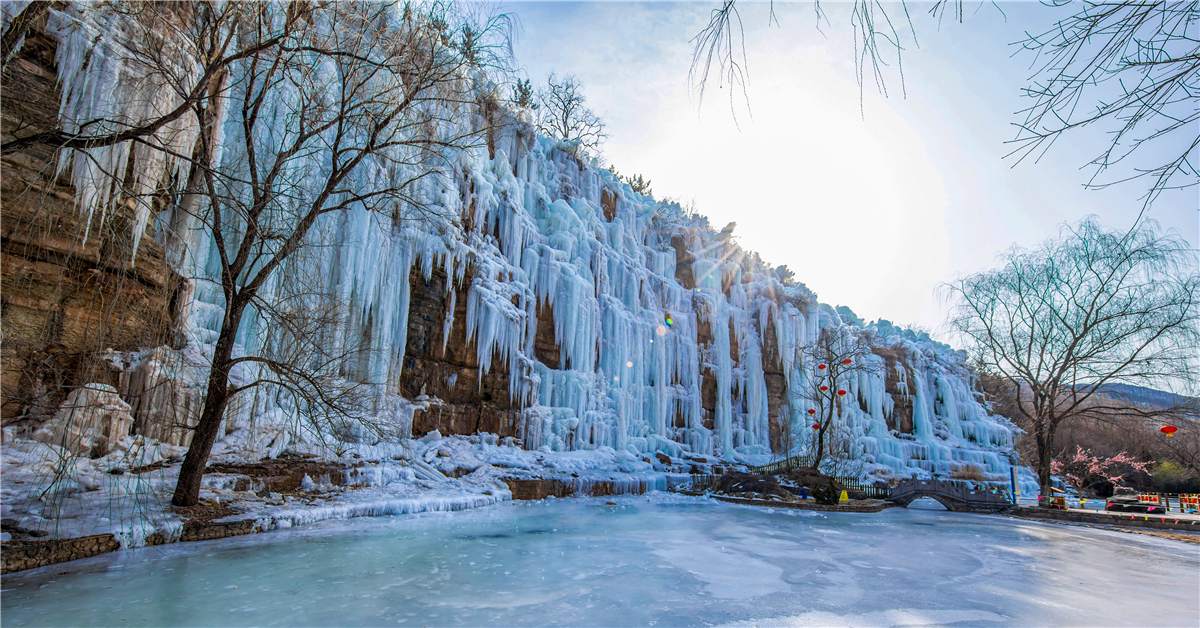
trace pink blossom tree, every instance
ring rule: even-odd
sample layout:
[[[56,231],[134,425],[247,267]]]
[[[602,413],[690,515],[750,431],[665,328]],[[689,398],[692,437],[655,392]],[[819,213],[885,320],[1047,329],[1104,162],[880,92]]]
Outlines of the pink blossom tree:
[[[1061,477],[1082,494],[1085,487],[1099,480],[1108,481],[1115,486],[1123,483],[1125,476],[1134,471],[1148,473],[1147,469],[1152,462],[1139,462],[1124,452],[1111,457],[1095,456],[1091,451],[1078,446],[1074,454],[1054,459],[1051,464],[1052,473]]]

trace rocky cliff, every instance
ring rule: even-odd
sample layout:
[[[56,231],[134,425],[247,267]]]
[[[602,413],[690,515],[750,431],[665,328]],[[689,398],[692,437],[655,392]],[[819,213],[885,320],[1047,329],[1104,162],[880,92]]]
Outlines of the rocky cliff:
[[[181,280],[165,261],[165,250],[148,225],[134,255],[135,215],[128,203],[115,202],[107,214],[81,214],[69,170],[59,170],[58,154],[44,147],[36,147],[0,158],[0,266],[3,339],[0,354],[1,416],[5,425],[26,424],[31,429],[55,413],[68,392],[92,381],[118,386],[121,371],[104,358],[104,350],[130,351],[172,343],[173,301]],[[46,32],[46,17],[41,18],[3,73],[0,107],[3,141],[55,127],[61,96],[56,60],[60,40]],[[20,8],[13,2],[5,9]]]

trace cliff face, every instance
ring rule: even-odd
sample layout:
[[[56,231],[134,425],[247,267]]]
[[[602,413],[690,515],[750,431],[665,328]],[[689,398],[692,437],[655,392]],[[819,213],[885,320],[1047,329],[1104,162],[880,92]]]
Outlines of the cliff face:
[[[441,178],[422,181],[413,193],[436,199],[438,209],[415,220],[387,221],[361,209],[322,216],[302,256],[286,264],[262,294],[265,303],[286,298],[290,283],[320,278],[318,292],[338,309],[326,342],[347,348],[340,373],[375,390],[374,412],[365,424],[338,431],[334,438],[358,439],[486,432],[519,439],[525,447],[565,451],[606,447],[638,453],[694,454],[757,462],[779,451],[781,425],[794,424],[800,449],[809,445],[804,393],[814,368],[799,357],[821,328],[841,323],[805,286],[792,282],[702,218],[646,196],[534,131],[517,115],[483,102],[477,116],[501,121],[480,148],[461,152]],[[181,181],[161,160],[132,161],[128,177],[161,182],[149,218],[118,197],[91,214],[78,212],[70,169],[56,176],[53,154],[30,152],[4,157],[4,420],[41,420],[71,388],[92,382],[112,384],[132,407],[135,431],[174,443],[187,443],[224,304],[211,260],[213,241],[204,224],[184,219],[178,205]],[[960,355],[925,342],[858,329],[878,345],[871,372],[849,383],[851,395],[837,418],[846,450],[863,476],[887,477],[968,471],[997,476],[1007,471],[1012,425],[985,412]],[[5,74],[5,84],[21,86],[4,100],[5,134],[24,125],[48,126],[63,93],[55,79],[103,82],[88,66],[66,68],[55,47],[78,47],[81,29],[57,27],[32,35]],[[295,426],[305,411],[286,390],[261,385],[240,395],[226,412],[226,437],[268,454],[312,441],[312,434]],[[284,332],[251,310],[243,321],[237,352],[251,356],[273,350]],[[98,10],[78,9],[49,16],[62,22],[95,20]],[[69,373],[60,376],[46,356],[65,356]],[[258,372],[240,368],[234,382],[252,381]],[[99,90],[94,93],[120,101],[120,89]]]
[[[133,237],[134,213],[127,204],[117,203],[107,215],[80,213],[69,172],[58,173],[57,154],[41,146],[0,158],[0,275],[4,287],[0,296],[0,325],[3,329],[0,366],[3,401],[0,411],[5,426],[15,422],[44,420],[54,413],[69,391],[92,381],[117,386],[120,371],[99,357],[104,350],[130,351],[171,342],[171,300],[181,281],[165,262],[165,251],[149,226],[140,241],[134,264]],[[55,59],[59,41],[46,33],[44,17],[5,69],[0,94],[3,140],[55,127],[60,99]]]

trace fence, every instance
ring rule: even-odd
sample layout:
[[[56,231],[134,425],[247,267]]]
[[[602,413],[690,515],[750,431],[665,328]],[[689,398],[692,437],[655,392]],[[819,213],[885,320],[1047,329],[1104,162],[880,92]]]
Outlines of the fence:
[[[1143,502],[1156,503],[1162,505],[1168,512],[1173,506],[1179,511],[1184,512],[1200,510],[1200,495],[1191,494],[1152,493],[1144,492],[1137,495],[1138,501]]]
[[[852,480],[847,478],[833,478],[845,486],[848,492],[861,492],[865,498],[880,499],[887,499],[891,496],[892,488],[888,485],[870,485],[864,484],[856,480]]]
[[[715,488],[719,476],[708,474],[691,474],[691,480],[690,491],[699,492]]]
[[[751,468],[749,473],[758,474],[770,474],[786,468],[812,468],[813,455],[801,455],[791,457],[764,465]],[[887,499],[891,494],[891,488],[887,486],[879,486],[863,484],[856,478],[834,477],[832,478],[843,485],[850,492],[859,492],[868,498]]]
[[[814,456],[808,455],[795,456],[760,466],[751,468],[749,473],[758,474],[770,474],[785,468],[811,468]]]

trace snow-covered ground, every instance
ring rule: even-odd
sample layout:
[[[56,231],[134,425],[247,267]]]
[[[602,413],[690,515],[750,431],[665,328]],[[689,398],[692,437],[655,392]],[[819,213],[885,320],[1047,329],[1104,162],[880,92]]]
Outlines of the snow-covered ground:
[[[709,500],[656,493],[649,495],[510,503],[469,511],[318,524],[311,527],[216,541],[137,549],[5,577],[3,595],[5,625],[722,625],[1196,626],[1200,619],[1200,547],[1159,539],[986,516],[913,509],[892,509],[876,514],[822,513],[735,506]]]
[[[328,460],[346,467],[328,476],[306,477],[300,490],[283,493],[267,491],[260,480],[239,473],[207,473],[201,500],[226,506],[236,512],[217,521],[255,519],[267,530],[331,519],[456,510],[492,505],[512,498],[503,478],[555,478],[573,484],[581,494],[596,482],[664,489],[684,477],[662,462],[605,447],[589,451],[556,452],[526,450],[488,435],[443,437],[435,431],[423,438],[391,444],[349,446]],[[74,456],[54,445],[18,438],[11,439],[1,449],[0,517],[16,520],[21,528],[48,533],[48,538],[69,538],[113,532],[126,548],[144,545],[146,537],[157,532],[169,539],[178,538],[185,517],[171,509],[169,504],[185,450],[133,436],[122,441],[112,453],[97,459]],[[254,464],[260,458],[219,444],[209,464]]]

